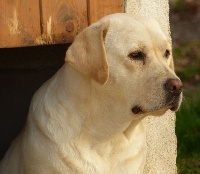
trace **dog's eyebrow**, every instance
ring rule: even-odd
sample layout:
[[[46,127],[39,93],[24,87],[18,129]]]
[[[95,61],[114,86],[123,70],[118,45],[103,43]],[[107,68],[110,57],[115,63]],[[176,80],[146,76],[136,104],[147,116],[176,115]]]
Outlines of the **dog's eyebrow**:
[[[160,41],[162,42],[158,43],[158,48],[163,51],[165,51],[167,48],[171,53],[171,47],[168,41],[164,40],[165,41]]]
[[[138,44],[133,46],[132,48],[129,52],[129,53],[139,51],[137,52],[141,52],[145,53],[146,47],[143,43],[138,43]]]

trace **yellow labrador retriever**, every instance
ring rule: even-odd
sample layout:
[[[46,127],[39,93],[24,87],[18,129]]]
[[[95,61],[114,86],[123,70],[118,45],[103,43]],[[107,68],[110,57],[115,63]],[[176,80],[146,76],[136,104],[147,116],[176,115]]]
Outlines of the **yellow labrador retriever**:
[[[169,109],[176,111],[179,107],[182,97],[182,83],[174,72],[171,47],[167,38],[163,33],[158,23],[152,19],[141,17],[136,17],[126,14],[115,14],[103,18],[86,29],[78,35],[73,43],[69,48],[66,54],[66,62],[60,70],[36,92],[32,100],[26,124],[22,132],[13,143],[1,163],[0,174],[142,174],[145,163],[146,151],[145,127],[142,120],[145,116],[152,115],[158,116],[163,114]]]

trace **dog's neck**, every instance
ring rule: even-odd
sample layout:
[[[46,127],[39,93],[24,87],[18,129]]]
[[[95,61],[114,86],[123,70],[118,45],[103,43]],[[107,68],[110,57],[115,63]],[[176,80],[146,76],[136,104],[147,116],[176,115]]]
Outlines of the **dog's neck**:
[[[79,137],[82,136],[90,141],[92,141],[91,144],[98,144],[106,142],[121,134],[122,135],[129,139],[133,133],[134,129],[141,120],[139,119],[134,121],[132,117],[126,107],[126,102],[121,97],[116,98],[116,94],[111,92],[101,85],[92,80],[73,69],[69,64],[65,64],[57,73],[51,80],[49,84],[47,81],[48,91],[45,92],[45,96],[42,96],[43,104],[44,109],[40,109],[40,113],[44,111],[50,113],[47,117],[54,117],[54,122],[51,126],[55,130],[59,130],[60,126],[61,127],[66,130],[66,134],[67,138]],[[44,125],[40,127],[45,127],[49,119],[50,118],[45,118],[41,124]],[[43,90],[44,89],[39,89],[38,93]],[[32,102],[33,108],[36,106]],[[58,138],[55,131],[55,137]],[[36,94],[36,96],[40,96],[40,94]],[[58,128],[54,126],[54,125],[58,125]],[[55,123],[56,120],[59,123]],[[56,119],[55,117],[60,117]],[[47,105],[44,103],[48,103]]]
[[[103,162],[111,157],[109,165],[114,166],[117,164],[110,164],[114,161],[121,161],[126,159],[139,152],[145,153],[146,140],[145,127],[140,120],[134,121],[132,117],[127,114],[131,113],[125,110],[122,106],[126,105],[122,98],[115,98],[112,93],[108,93],[95,82],[87,77],[76,71],[67,64],[62,67],[52,79],[42,86],[35,95],[32,101],[31,108],[32,111],[28,118],[28,123],[26,128],[30,130],[26,132],[34,132],[36,126],[40,134],[52,142],[51,143],[61,155],[63,159],[72,159],[75,152],[81,155],[84,160],[79,161],[78,166],[85,166],[84,170],[93,168],[100,173],[106,173],[107,169],[102,170],[102,167],[108,166]],[[97,162],[101,167],[98,169],[95,168]],[[86,159],[88,163],[86,167],[84,162]],[[93,153],[92,158],[87,155]]]
[[[129,139],[132,133],[132,132],[137,125],[141,120],[142,118],[134,121],[132,115],[130,115],[130,112],[126,107],[127,104],[123,97],[116,96],[116,94],[109,91],[113,90],[108,90],[102,85],[101,85],[87,77],[78,72],[66,64],[64,65],[65,73],[64,73],[67,79],[67,84],[66,91],[70,97],[71,101],[76,109],[78,116],[81,117],[83,126],[84,128],[83,132],[89,136],[89,139],[97,143],[101,141],[106,141],[111,139],[119,134],[124,134]]]

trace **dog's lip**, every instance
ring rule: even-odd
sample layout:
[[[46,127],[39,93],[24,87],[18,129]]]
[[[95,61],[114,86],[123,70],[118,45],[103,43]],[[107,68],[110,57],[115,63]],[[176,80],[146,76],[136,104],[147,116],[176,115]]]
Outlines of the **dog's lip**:
[[[181,95],[177,96],[173,96],[170,100],[170,101],[167,102],[166,105],[166,106],[170,106],[169,110],[170,109],[172,111],[177,111],[179,108],[181,101]]]
[[[143,109],[142,111],[141,107],[137,106],[135,106],[131,109],[134,114],[139,114],[143,113]]]
[[[173,111],[175,111],[179,108],[173,105],[164,105],[161,107],[149,110],[142,110],[136,114],[144,115],[145,114],[152,115],[156,115],[154,114],[158,112],[159,113],[164,113],[165,112],[169,109]],[[133,110],[132,111],[133,113]]]
[[[170,109],[172,111],[177,111],[179,107],[179,99],[176,100],[176,98],[173,98],[173,100],[171,102],[166,105],[166,106],[170,106],[169,110]]]
[[[177,111],[179,107],[178,108],[178,103],[173,103],[170,108],[171,111]]]
[[[138,114],[153,113],[159,111],[166,110],[170,109],[170,110],[175,112],[176,111],[177,111],[179,107],[179,103],[178,100],[172,100],[171,102],[164,105],[158,108],[157,108],[150,110],[145,110],[141,107],[137,105],[131,108],[133,109],[131,109],[132,113],[133,113],[137,115]]]
[[[150,114],[155,112],[160,111],[164,109],[165,110],[166,108],[166,110],[171,108],[173,106],[166,105],[162,107],[153,109],[151,110],[145,110],[141,108],[142,107],[135,105],[137,106],[135,106],[131,109],[132,113],[136,114],[137,116],[138,114],[141,115],[149,113]]]
[[[172,111],[176,111],[177,109],[177,107],[173,106],[169,109]]]

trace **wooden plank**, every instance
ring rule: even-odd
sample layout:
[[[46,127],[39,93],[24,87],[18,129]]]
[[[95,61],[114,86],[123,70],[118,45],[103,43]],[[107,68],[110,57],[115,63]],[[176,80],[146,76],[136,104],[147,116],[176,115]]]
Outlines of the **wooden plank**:
[[[96,21],[100,18],[106,15],[113,13],[120,12],[124,12],[124,0],[59,0],[1,0],[0,3],[0,48],[11,47],[16,47],[38,45],[46,44],[63,43],[69,43],[73,42],[74,37],[82,30],[90,24]]]
[[[41,31],[40,30],[40,22],[39,4],[39,0],[31,0],[33,1],[27,0],[0,0],[0,46],[1,48],[10,47],[14,47],[27,46],[34,45],[35,43],[34,39],[38,37],[39,37]]]
[[[124,0],[88,0],[88,10],[89,24],[90,24],[97,21],[100,18],[113,13],[120,13],[124,12]]]
[[[42,15],[41,17],[42,27],[42,33],[43,33],[41,37],[37,38],[36,43],[40,45],[40,44],[44,44],[65,43],[71,43],[76,35],[83,29],[88,26],[87,15],[87,1],[85,0],[40,0],[41,11]]]

